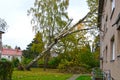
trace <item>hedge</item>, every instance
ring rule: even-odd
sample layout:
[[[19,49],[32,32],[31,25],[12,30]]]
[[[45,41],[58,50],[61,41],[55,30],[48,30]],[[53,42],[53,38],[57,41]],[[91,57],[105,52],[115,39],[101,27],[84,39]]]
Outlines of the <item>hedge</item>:
[[[0,80],[12,80],[12,76],[13,68],[12,62],[5,60],[0,60]]]

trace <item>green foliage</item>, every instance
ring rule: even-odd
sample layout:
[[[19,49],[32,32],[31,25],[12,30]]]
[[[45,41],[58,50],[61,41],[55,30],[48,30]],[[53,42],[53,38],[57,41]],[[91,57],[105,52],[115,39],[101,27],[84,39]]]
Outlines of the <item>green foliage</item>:
[[[36,36],[35,34],[35,37],[31,43],[27,46],[26,50],[23,50],[23,58],[22,63],[26,65],[27,64],[33,59],[37,56],[39,55],[37,54],[39,54],[43,51],[44,47],[44,44],[42,38],[42,34],[40,32],[37,32]]]
[[[92,46],[94,50],[93,51],[95,59],[96,67],[99,67],[100,65],[100,59],[99,61],[100,55],[100,46],[99,42],[100,44],[100,39],[99,35],[95,37],[94,41]]]
[[[33,17],[32,21],[31,22],[33,26],[33,29],[36,31],[41,31],[45,40],[47,43],[48,45],[48,39],[51,43],[51,41],[55,36],[56,33],[57,35],[60,31],[66,24],[69,18],[68,19],[67,10],[69,4],[69,0],[36,0],[34,4],[34,7],[30,8],[30,10],[28,10],[28,14],[30,15],[30,13]]]
[[[48,65],[52,68],[57,68],[57,67],[60,62],[60,61],[57,57],[53,57],[49,60]]]
[[[0,80],[12,80],[12,75],[13,67],[12,63],[4,59],[0,60]]]
[[[13,58],[12,62],[14,67],[19,67],[17,66],[21,63],[20,62],[18,58]]]
[[[12,48],[10,45],[3,45],[3,48],[13,49]]]
[[[42,38],[42,36],[40,32],[38,32],[35,36],[35,37],[31,43],[27,46],[26,50],[23,51],[23,54],[24,58],[34,59],[38,54],[42,52],[44,48],[44,44]]]
[[[90,27],[92,27],[97,26],[97,22],[98,14],[98,0],[86,0],[88,4],[89,10],[94,13],[90,14],[92,15],[88,15],[90,16],[85,20],[88,21],[87,23],[86,21],[86,25]],[[94,11],[95,12],[93,12],[93,11]]]
[[[94,38],[99,35],[99,28],[97,28],[98,24],[98,0],[86,0],[90,11],[92,14],[88,16],[85,20],[84,26],[85,25],[87,27],[96,27],[96,28],[88,31],[88,34],[90,34],[89,38],[87,38],[93,41]]]
[[[91,71],[92,68],[97,67],[98,67],[97,63],[98,65],[96,58],[95,59],[96,56],[94,55],[97,55],[91,52],[91,48],[89,44],[85,44],[79,48],[79,50],[76,48],[71,48],[71,49],[70,53],[69,50],[67,54],[67,52],[59,55],[59,58],[61,58],[61,62],[59,64],[58,68],[62,71],[72,72],[77,73],[83,73],[87,72],[87,73]],[[76,71],[78,72],[75,72]]]
[[[44,44],[42,39],[42,35],[38,30],[38,33],[36,34],[34,39],[33,40],[31,48],[31,51],[35,53],[39,53],[38,54],[43,51],[44,47]]]
[[[76,62],[72,62],[71,60],[71,62],[63,60],[65,62],[63,63],[64,62],[59,63],[58,69],[62,72],[75,73],[73,74],[80,73],[88,73],[89,72],[88,65],[84,64],[76,64]]]
[[[22,62],[22,64],[27,65],[32,59],[27,58],[23,57]]]
[[[82,50],[81,48],[81,52],[79,56],[80,56],[80,62],[86,64],[90,66],[90,68],[98,67],[98,62],[97,64],[98,59],[96,59],[96,53],[91,52],[90,45],[88,43],[85,47],[84,46]]]
[[[9,61],[5,58],[1,58],[1,61],[4,62]]]

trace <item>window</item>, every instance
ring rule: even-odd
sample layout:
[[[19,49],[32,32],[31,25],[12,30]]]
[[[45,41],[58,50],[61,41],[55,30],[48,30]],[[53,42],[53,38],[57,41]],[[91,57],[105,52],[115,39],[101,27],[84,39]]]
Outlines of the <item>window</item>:
[[[115,9],[115,0],[111,0],[111,14],[110,18],[111,20]]]
[[[107,55],[108,57],[107,52],[108,49],[106,45],[105,52],[105,60],[107,63]]]
[[[108,20],[108,15],[106,15],[105,23],[104,27],[105,25],[105,27],[104,31],[107,32],[108,26],[107,22]]]
[[[107,58],[108,56],[107,53],[108,47],[106,46],[103,52],[104,56],[103,59],[104,57],[104,62],[108,63],[107,62]]]
[[[7,57],[10,58],[10,56]]]
[[[111,60],[115,60],[115,42],[113,37],[111,40]]]
[[[120,30],[120,14],[119,12],[116,22],[117,26],[117,30]]]
[[[115,0],[111,0],[112,6],[111,4],[112,12],[114,10],[115,6]]]

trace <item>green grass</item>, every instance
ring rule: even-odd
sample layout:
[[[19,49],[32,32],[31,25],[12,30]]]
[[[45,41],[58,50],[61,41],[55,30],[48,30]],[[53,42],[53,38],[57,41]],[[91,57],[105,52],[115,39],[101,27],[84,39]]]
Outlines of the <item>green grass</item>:
[[[92,80],[91,77],[91,76],[86,75],[82,75],[80,76],[75,80]]]
[[[43,71],[43,69],[36,68],[35,70],[35,68],[30,71],[15,71],[17,70],[13,71],[13,73],[12,80],[65,80],[72,76],[72,74],[63,73],[59,73],[58,70],[52,69],[46,70],[48,71]]]

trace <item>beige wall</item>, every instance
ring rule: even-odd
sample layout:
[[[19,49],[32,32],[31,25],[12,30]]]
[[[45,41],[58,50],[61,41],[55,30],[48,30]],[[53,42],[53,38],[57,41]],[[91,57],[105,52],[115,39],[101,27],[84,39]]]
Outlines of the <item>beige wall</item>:
[[[111,0],[104,0],[108,2],[104,2],[104,7],[102,17],[102,23],[101,27],[102,31],[100,33],[101,49],[100,51],[101,53],[101,57],[103,57],[103,66],[102,64],[102,60],[101,63],[101,68],[105,71],[106,71],[110,70],[111,74],[112,77],[116,80],[120,80],[120,68],[119,70],[120,66],[120,57],[118,57],[120,54],[120,30],[117,30],[117,25],[112,26],[115,22],[119,13],[120,13],[120,0],[115,0],[115,9],[113,15],[112,14],[112,9],[111,7],[112,3],[111,5]],[[113,61],[111,61],[111,50],[112,52],[111,45],[111,40],[114,36],[115,48],[115,60]],[[111,18],[111,15],[113,16]],[[106,49],[107,46],[107,51]],[[107,17],[108,15],[108,19]]]

